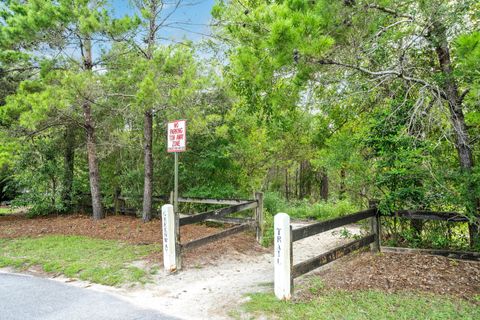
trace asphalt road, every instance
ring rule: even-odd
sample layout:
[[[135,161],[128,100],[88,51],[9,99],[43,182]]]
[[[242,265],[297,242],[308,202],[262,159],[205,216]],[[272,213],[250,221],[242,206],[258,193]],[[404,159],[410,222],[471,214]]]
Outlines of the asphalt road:
[[[39,320],[78,320],[82,319],[95,320],[111,319],[120,320],[173,320],[177,318],[168,317],[153,310],[141,309],[109,294],[77,287],[51,280],[23,275],[0,273],[0,320],[28,320],[32,319]]]

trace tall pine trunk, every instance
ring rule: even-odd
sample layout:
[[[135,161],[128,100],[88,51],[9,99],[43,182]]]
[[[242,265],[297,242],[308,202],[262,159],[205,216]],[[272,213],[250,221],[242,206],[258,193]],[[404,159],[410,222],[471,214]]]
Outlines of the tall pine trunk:
[[[142,213],[143,221],[146,222],[150,221],[152,217],[152,207],[153,185],[153,154],[152,150],[153,134],[153,110],[150,109],[145,112],[144,119],[144,182],[143,205]],[[149,8],[150,12],[149,23],[149,28],[147,41],[146,60],[152,60],[156,34],[158,27],[156,19],[159,11],[163,7],[163,3],[160,4],[159,0],[150,0]]]
[[[100,181],[96,147],[95,128],[92,115],[91,104],[88,100],[85,100],[82,106],[84,114],[84,123],[87,141],[87,152],[89,172],[89,177],[92,203],[93,219],[98,220],[104,218],[104,214],[102,205],[102,201],[100,187]],[[93,68],[92,59],[92,50],[91,41],[87,35],[84,41],[84,71],[91,72]]]
[[[144,183],[143,206],[143,221],[146,222],[151,220],[152,216],[151,212],[152,210],[152,199],[153,161],[152,153],[153,131],[153,117],[151,111],[146,111],[144,117]]]
[[[74,173],[75,146],[75,128],[71,125],[67,125],[65,129],[64,137],[65,141],[64,160],[64,172],[62,184],[62,204],[66,212],[70,212],[72,209],[72,200]]]

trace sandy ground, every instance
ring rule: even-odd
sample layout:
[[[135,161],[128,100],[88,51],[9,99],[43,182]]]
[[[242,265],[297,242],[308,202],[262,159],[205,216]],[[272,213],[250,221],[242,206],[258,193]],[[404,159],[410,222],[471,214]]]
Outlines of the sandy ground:
[[[92,290],[110,293],[139,307],[158,310],[164,314],[184,319],[230,319],[232,314],[245,301],[247,293],[273,291],[273,253],[261,253],[257,252],[237,253],[226,255],[210,264],[188,267],[173,275],[160,274],[156,276],[155,280],[141,288],[115,288],[59,277],[54,279],[81,287],[87,287]],[[294,263],[310,258],[351,240],[342,238],[339,233],[344,227],[310,237],[294,243]],[[359,227],[349,225],[348,230],[353,233],[359,233]]]

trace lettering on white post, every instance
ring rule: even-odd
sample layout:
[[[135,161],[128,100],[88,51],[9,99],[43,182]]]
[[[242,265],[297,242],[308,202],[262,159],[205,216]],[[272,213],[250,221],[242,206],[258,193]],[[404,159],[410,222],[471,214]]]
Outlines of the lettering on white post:
[[[291,256],[290,247],[290,216],[284,213],[278,213],[274,218],[274,230],[275,234],[274,241],[274,246],[275,250],[274,255],[274,291],[277,298],[281,300],[289,300],[291,297],[291,263],[290,254]]]
[[[162,220],[163,242],[163,248],[164,270],[167,272],[172,273],[177,271],[176,258],[176,250],[175,241],[176,237],[175,232],[175,217],[173,207],[171,204],[167,204],[162,207]]]

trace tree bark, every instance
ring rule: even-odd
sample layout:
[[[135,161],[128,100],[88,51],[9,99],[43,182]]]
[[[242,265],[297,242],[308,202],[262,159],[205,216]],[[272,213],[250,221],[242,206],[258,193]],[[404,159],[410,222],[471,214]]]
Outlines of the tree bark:
[[[153,138],[153,111],[150,109],[145,112],[144,119],[144,182],[143,205],[142,215],[144,223],[150,221],[152,217],[153,175],[153,154],[152,150]],[[149,11],[150,9],[149,28],[147,41],[146,60],[152,60],[156,34],[157,30],[157,24],[156,20],[160,9],[158,0],[150,0]]]
[[[480,200],[474,193],[475,187],[471,177],[471,173],[474,166],[473,155],[470,139],[462,108],[463,100],[462,96],[459,94],[458,85],[454,77],[450,54],[448,41],[443,27],[439,24],[433,24],[433,41],[439,63],[444,79],[442,88],[445,94],[450,113],[450,117],[455,136],[455,146],[458,154],[460,166],[463,173],[467,175],[467,180],[468,197],[467,212],[472,216],[478,215],[478,204]],[[477,223],[469,223],[470,246],[480,243],[479,228]]]
[[[85,119],[85,127],[87,138],[87,151],[89,171],[89,175],[92,203],[93,218],[96,220],[103,219],[104,216],[101,197],[99,177],[99,173],[97,157],[95,132],[94,125],[91,113],[91,108],[90,103],[84,101],[83,107]]]
[[[288,169],[286,166],[285,171],[285,197],[288,202],[289,199],[289,178]]]
[[[346,186],[345,187],[346,172],[344,168],[342,167],[340,170],[340,180],[339,195],[339,199],[342,200],[343,200],[345,196]]]
[[[327,201],[328,201],[329,195],[329,180],[327,172],[325,168],[323,168],[321,172],[320,183],[320,196],[322,200]]]
[[[295,173],[295,189],[294,194],[295,192],[295,197],[298,199],[302,198],[301,197],[300,173],[300,169],[301,168],[297,167]]]
[[[300,165],[300,196],[298,196],[302,199],[306,197],[311,195],[311,166],[309,161],[307,160],[302,160],[301,164]]]
[[[62,202],[65,212],[70,212],[72,208],[72,199],[74,172],[75,146],[75,131],[72,125],[68,125],[65,129],[64,137],[65,141],[64,166],[64,170],[62,192]]]
[[[144,183],[143,206],[143,221],[146,222],[150,221],[152,217],[152,204],[153,168],[152,146],[153,138],[153,117],[151,111],[146,111],[144,118]]]
[[[103,219],[104,217],[100,187],[100,182],[96,145],[95,130],[91,107],[91,103],[85,99],[82,106],[83,108],[85,123],[85,128],[87,139],[87,151],[89,171],[89,176],[92,204],[93,218],[96,220]],[[93,68],[92,57],[92,51],[91,40],[87,36],[84,41],[84,70],[91,72]]]

